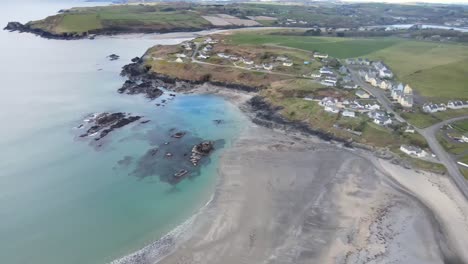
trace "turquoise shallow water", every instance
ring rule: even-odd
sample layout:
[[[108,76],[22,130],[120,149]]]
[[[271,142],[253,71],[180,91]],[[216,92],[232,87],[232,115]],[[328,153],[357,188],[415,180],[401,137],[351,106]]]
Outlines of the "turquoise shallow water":
[[[133,57],[140,55],[153,44],[178,43],[181,39],[109,39],[70,41],[45,40],[26,34],[9,33],[2,30],[0,34],[0,70],[2,77],[0,103],[0,118],[1,122],[0,139],[0,263],[36,263],[53,264],[74,263],[78,264],[105,263],[132,252],[157,239],[184,221],[210,198],[216,179],[217,162],[222,150],[215,152],[210,163],[202,167],[200,175],[173,186],[159,181],[157,174],[141,179],[131,174],[139,160],[155,141],[150,139],[165,137],[169,128],[189,130],[191,136],[210,140],[225,139],[227,148],[241,130],[245,120],[237,108],[218,97],[201,95],[179,95],[162,108],[140,96],[118,95],[116,91],[124,81],[119,75],[120,68]],[[148,124],[132,124],[111,134],[103,148],[96,150],[85,141],[75,139],[77,132],[73,127],[78,125],[86,114],[105,111],[122,111],[142,115],[151,120]],[[1,25],[14,18],[23,21],[34,19],[71,5],[76,6],[77,2],[38,2],[29,3],[27,13],[18,3],[3,5]],[[132,157],[133,161],[127,168],[116,164],[126,156]],[[120,54],[121,60],[110,62],[105,57],[112,53]],[[213,123],[213,119],[224,119],[225,123],[217,126]]]

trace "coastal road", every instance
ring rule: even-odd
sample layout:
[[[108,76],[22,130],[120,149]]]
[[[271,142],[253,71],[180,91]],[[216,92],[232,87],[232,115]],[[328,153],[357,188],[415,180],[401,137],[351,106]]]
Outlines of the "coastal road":
[[[468,119],[468,116],[459,117],[446,120],[424,129],[416,129],[425,138],[429,145],[432,151],[437,157],[442,164],[446,167],[449,174],[464,195],[468,200],[468,184],[466,180],[460,171],[458,165],[454,159],[440,144],[437,139],[436,134],[443,126],[451,123],[457,121]]]
[[[415,126],[413,126],[417,132],[421,134],[426,140],[432,152],[436,155],[438,159],[446,168],[449,174],[464,196],[468,199],[468,183],[460,171],[456,161],[440,144],[437,139],[436,134],[443,126],[456,121],[468,119],[468,116],[463,116],[446,120],[424,129],[420,129]],[[388,112],[393,114],[398,121],[407,123],[412,125],[392,109],[392,103],[386,95],[384,90],[372,86],[364,81],[355,70],[350,70],[353,81],[360,86],[367,92],[375,97],[379,102]]]

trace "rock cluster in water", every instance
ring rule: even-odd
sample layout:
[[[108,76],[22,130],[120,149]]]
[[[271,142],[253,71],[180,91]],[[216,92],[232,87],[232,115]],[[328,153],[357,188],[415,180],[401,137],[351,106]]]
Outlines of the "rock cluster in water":
[[[196,145],[192,148],[190,159],[190,162],[195,166],[197,166],[202,158],[205,156],[209,155],[214,149],[214,147],[213,142],[209,141],[205,141],[201,143]]]
[[[90,115],[88,119],[85,119],[85,122],[90,123],[91,125],[84,134],[81,134],[80,137],[84,137],[95,136],[94,140],[98,141],[106,136],[114,130],[125,126],[142,118],[139,116],[135,116],[128,114],[120,112],[114,113],[103,113]],[[85,126],[82,124],[77,128],[82,128]]]

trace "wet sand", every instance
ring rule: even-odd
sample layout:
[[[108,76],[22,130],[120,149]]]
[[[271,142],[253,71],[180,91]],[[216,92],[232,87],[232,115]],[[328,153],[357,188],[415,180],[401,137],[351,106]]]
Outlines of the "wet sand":
[[[367,159],[335,146],[315,140],[304,140],[252,125],[244,134],[237,144],[223,155],[220,170],[221,178],[213,201],[195,221],[192,237],[175,248],[174,252],[160,263],[379,263],[385,262],[404,263],[443,263],[436,226],[429,212],[416,200],[401,191]]]
[[[221,263],[225,264],[254,263],[412,263],[418,264],[447,263],[467,263],[467,203],[445,176],[418,173],[381,161],[364,151],[346,149],[336,145],[324,142],[316,138],[283,133],[249,123],[233,147],[223,153],[219,167],[219,180],[212,201],[187,223],[189,227],[177,234],[171,234],[152,246],[118,263]],[[196,93],[213,93],[223,96],[234,103],[241,105],[252,95],[204,86],[197,89]]]

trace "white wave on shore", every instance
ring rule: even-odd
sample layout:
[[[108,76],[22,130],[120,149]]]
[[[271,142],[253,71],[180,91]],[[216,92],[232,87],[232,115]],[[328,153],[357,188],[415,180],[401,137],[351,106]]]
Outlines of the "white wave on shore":
[[[191,231],[193,227],[195,221],[198,216],[203,213],[214,200],[214,193],[205,205],[201,208],[193,215],[181,224],[159,239],[137,251],[121,258],[113,261],[108,264],[133,264],[152,263],[156,263],[172,252],[177,248],[177,245],[191,237]]]

